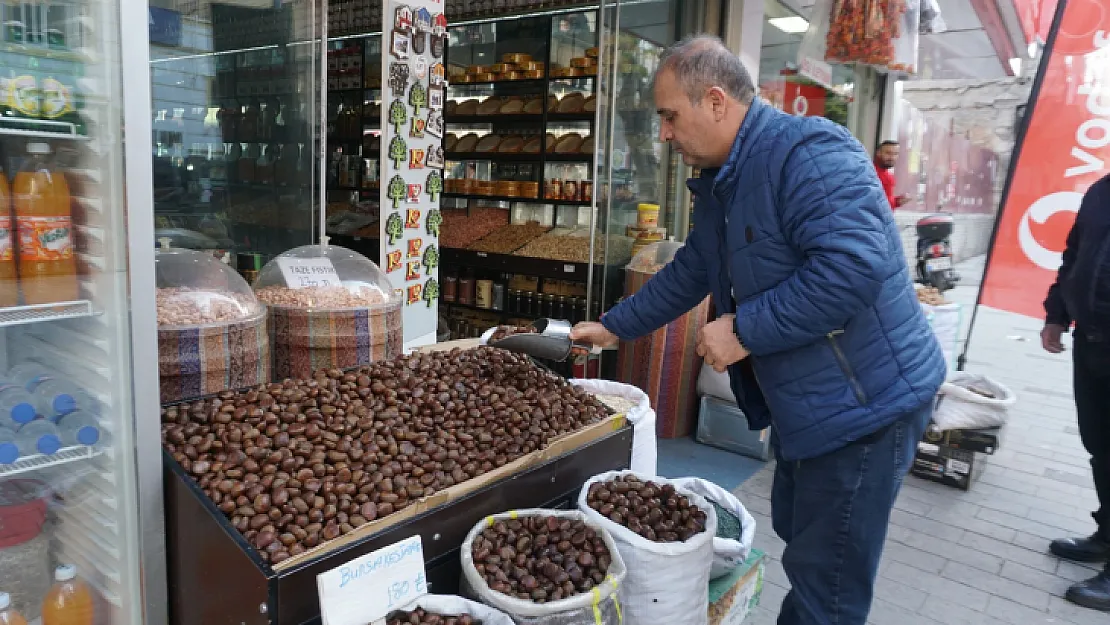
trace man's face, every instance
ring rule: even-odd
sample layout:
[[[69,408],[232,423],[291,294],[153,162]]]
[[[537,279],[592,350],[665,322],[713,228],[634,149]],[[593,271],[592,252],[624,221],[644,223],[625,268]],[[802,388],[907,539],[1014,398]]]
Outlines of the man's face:
[[[883,168],[890,169],[896,165],[899,155],[899,146],[888,144],[879,148],[877,155],[877,159],[879,163]]]
[[[706,92],[698,104],[692,104],[689,97],[678,83],[672,70],[667,69],[657,75],[654,88],[654,97],[660,120],[660,141],[669,142],[674,150],[680,154],[686,164],[695,167],[719,167],[723,164],[734,137],[721,137],[717,122],[721,119],[720,111],[716,110],[713,89]],[[727,142],[722,151],[722,140]]]

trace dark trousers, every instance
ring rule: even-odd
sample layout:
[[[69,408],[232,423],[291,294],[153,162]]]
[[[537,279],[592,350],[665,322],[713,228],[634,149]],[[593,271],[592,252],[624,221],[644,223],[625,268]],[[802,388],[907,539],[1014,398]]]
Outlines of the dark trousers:
[[[1100,506],[1093,514],[1102,537],[1110,542],[1110,337],[1090,336],[1082,330],[1076,330],[1074,337],[1073,361],[1074,365],[1074,392],[1080,436],[1083,444],[1090,456],[1094,482]]]
[[[911,466],[916,448],[932,415],[931,403],[903,417],[888,427],[827,455],[801,461],[777,463],[772,495],[772,521],[775,532],[787,543],[781,562],[792,586],[781,607],[777,625],[862,625],[866,623],[872,600],[873,586],[886,536],[890,513],[904,478]]]

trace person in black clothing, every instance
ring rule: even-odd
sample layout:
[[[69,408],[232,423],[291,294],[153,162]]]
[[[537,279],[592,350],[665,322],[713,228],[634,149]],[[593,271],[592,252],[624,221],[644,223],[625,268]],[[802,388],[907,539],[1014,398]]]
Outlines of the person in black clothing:
[[[1094,481],[1100,507],[1093,515],[1098,528],[1090,537],[1059,539],[1050,544],[1050,552],[1062,558],[1084,562],[1099,562],[1110,559],[1110,174],[1092,185],[1084,196],[1074,225],[1069,235],[1058,275],[1045,300],[1046,324],[1041,334],[1043,348],[1052,353],[1064,352],[1061,336],[1075,323],[1073,341],[1074,393],[1081,439],[1091,458]],[[1110,563],[1101,574],[1070,587],[1065,597],[1077,605],[1110,612]]]

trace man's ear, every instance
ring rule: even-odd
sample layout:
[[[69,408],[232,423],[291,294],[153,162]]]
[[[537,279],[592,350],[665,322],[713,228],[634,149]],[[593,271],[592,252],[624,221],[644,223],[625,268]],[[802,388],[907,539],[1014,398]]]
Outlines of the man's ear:
[[[715,121],[720,121],[726,116],[728,104],[728,99],[721,87],[713,86],[707,92],[706,97],[708,105],[714,116]]]

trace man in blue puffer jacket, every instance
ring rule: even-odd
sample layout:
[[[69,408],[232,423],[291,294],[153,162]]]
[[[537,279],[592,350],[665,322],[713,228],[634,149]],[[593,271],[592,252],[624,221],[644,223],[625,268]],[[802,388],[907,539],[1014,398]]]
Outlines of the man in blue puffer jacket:
[[[712,293],[719,317],[702,329],[697,350],[714,369],[729,371],[734,395],[754,430],[770,425],[778,459],[772,496],[774,530],[787,544],[782,561],[792,587],[782,606],[778,624],[865,624],[891,508],[931,414],[935,395],[947,373],[942,353],[919,306],[903,255],[899,233],[867,152],[845,129],[824,119],[789,116],[760,101],[741,61],[715,38],[702,36],[680,42],[665,53],[655,78],[655,102],[661,119],[661,137],[702,174],[688,183],[695,197],[694,229],[675,258],[637,293],[608,312],[600,323],[582,323],[573,330],[573,338],[601,346],[646,335],[681,315]]]

